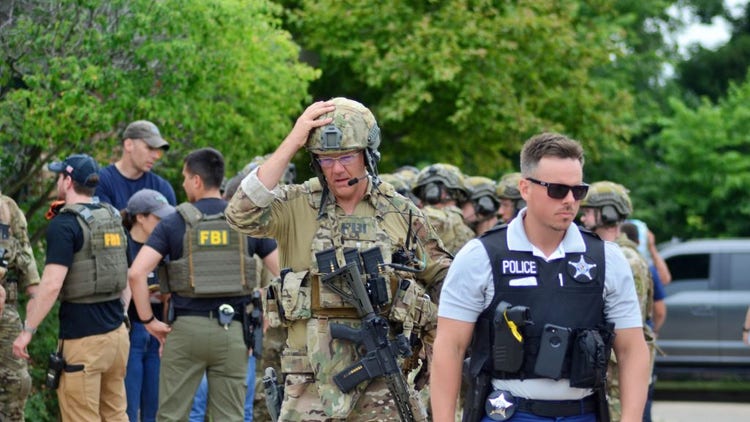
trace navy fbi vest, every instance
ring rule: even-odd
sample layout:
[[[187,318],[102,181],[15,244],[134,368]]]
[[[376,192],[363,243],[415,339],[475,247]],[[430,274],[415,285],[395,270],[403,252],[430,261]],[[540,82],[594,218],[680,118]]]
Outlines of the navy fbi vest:
[[[599,329],[605,325],[603,293],[605,274],[604,242],[594,234],[581,229],[586,248],[585,253],[567,253],[564,258],[547,262],[529,252],[510,251],[507,247],[507,226],[497,226],[479,238],[488,253],[492,268],[495,292],[491,305],[480,314],[476,323],[472,345],[471,367],[478,369],[478,365],[482,365],[482,370],[491,372],[494,378],[507,379],[541,378],[534,370],[544,325],[548,323],[570,328],[575,332],[584,329]],[[533,323],[520,328],[524,339],[523,348],[523,363],[520,370],[514,373],[495,371],[490,354],[494,340],[493,317],[497,306],[502,300],[513,306],[525,306],[529,308]],[[570,367],[570,350],[568,350],[563,366],[562,378],[568,378]]]

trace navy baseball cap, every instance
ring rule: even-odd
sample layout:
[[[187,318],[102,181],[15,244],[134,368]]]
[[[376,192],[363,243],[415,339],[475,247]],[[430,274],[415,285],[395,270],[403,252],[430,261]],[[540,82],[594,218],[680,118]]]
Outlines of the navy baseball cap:
[[[126,210],[130,215],[143,214],[153,214],[162,219],[177,211],[172,205],[170,205],[164,195],[157,191],[150,189],[142,189],[135,193],[129,200],[127,204]]]
[[[90,180],[93,175],[98,175],[99,167],[95,160],[91,156],[84,154],[74,154],[61,161],[52,162],[48,166],[49,170],[56,173],[64,173],[68,175],[80,185],[88,187],[96,187],[98,184],[98,177],[94,180]]]

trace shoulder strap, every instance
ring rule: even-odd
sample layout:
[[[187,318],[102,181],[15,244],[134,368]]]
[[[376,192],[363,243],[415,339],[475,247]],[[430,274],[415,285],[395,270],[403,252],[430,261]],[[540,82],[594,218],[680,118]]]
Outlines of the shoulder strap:
[[[199,210],[193,204],[185,202],[180,204],[176,208],[177,212],[182,216],[188,226],[191,227],[200,221],[203,217],[203,213]]]

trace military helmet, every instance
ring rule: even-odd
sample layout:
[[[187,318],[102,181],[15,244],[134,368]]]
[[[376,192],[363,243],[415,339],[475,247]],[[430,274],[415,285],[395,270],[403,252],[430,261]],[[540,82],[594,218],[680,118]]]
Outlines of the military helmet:
[[[475,205],[478,213],[485,214],[495,214],[499,208],[500,200],[496,193],[496,184],[492,179],[481,176],[472,176],[464,179],[467,188],[469,192],[469,198]]]
[[[499,198],[504,199],[518,200],[522,199],[519,188],[519,182],[522,177],[520,171],[503,175],[497,185],[496,193]]]
[[[379,176],[381,180],[388,183],[392,185],[397,192],[405,196],[410,190],[408,184],[400,176],[393,174],[386,173],[384,174],[380,174]]]
[[[469,192],[464,183],[464,177],[460,169],[454,165],[443,163],[438,163],[426,167],[419,172],[415,185],[412,190],[418,197],[431,203],[436,203],[431,200],[426,198],[426,196],[431,196],[429,190],[429,185],[443,185],[448,191],[452,199],[461,202],[467,200],[469,196]]]
[[[408,186],[410,191],[416,183],[418,175],[420,171],[417,167],[410,165],[405,165],[396,169],[393,173],[395,175],[402,179]]]
[[[374,116],[371,111],[359,102],[342,97],[338,97],[330,100],[336,107],[334,111],[320,116],[320,120],[328,117],[334,118],[330,124],[314,129],[308,137],[305,147],[309,152],[315,154],[336,153],[360,150],[367,148],[375,154],[380,144],[380,131]]]
[[[600,181],[590,185],[587,195],[581,202],[581,207],[592,208],[601,208],[602,221],[606,224],[614,223],[626,219],[632,212],[632,204],[627,189],[622,185],[609,181]]]

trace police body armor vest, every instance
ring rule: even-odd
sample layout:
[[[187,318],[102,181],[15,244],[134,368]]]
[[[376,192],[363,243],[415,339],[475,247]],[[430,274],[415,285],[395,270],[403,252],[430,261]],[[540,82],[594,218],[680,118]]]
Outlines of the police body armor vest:
[[[118,298],[127,284],[127,240],[119,212],[111,205],[103,203],[94,208],[90,208],[82,204],[65,205],[59,213],[74,213],[83,232],[83,244],[81,249],[74,254],[72,265],[65,278],[60,294],[60,301],[79,303],[100,303]]]
[[[160,277],[161,291],[178,293],[182,296],[200,298],[245,296],[251,294],[256,284],[256,260],[247,253],[247,241],[245,236],[231,229],[227,223],[223,212],[212,215],[205,215],[193,205],[189,203],[184,203],[175,207],[185,221],[186,227],[183,239],[183,252],[182,257],[167,263],[167,277]]]
[[[498,226],[485,233],[480,239],[488,254],[492,267],[495,290],[492,304],[479,315],[475,328],[472,346],[472,367],[483,363],[483,370],[491,372],[494,378],[509,379],[540,378],[534,371],[544,326],[548,323],[577,330],[587,329],[598,330],[605,326],[603,292],[605,275],[604,244],[597,236],[587,231],[581,231],[586,247],[586,253],[567,253],[564,258],[548,262],[527,252],[511,251],[507,245],[507,226]],[[519,305],[529,307],[533,324],[522,326],[523,343],[523,364],[518,372],[513,373],[496,371],[493,367],[493,359],[489,356],[494,340],[493,316],[500,301],[504,301],[513,306]],[[569,347],[563,365],[562,378],[567,378],[571,367]]]

